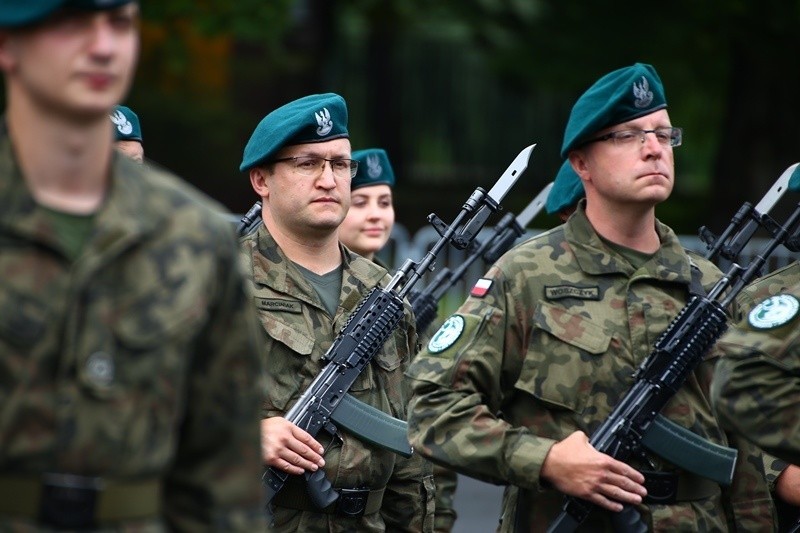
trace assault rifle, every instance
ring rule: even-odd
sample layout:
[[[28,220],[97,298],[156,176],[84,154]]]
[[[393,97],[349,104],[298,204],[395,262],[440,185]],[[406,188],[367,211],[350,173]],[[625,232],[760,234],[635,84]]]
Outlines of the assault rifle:
[[[412,291],[409,300],[412,306],[416,320],[417,331],[421,333],[425,331],[437,315],[438,303],[443,296],[458,280],[462,278],[468,269],[477,259],[482,257],[487,264],[492,264],[502,255],[509,250],[516,240],[524,234],[527,226],[543,208],[553,184],[552,182],[545,186],[540,192],[516,218],[511,213],[507,213],[498,223],[489,237],[482,242],[477,238],[469,248],[466,260],[454,270],[443,268],[430,284],[423,291]]]
[[[483,188],[477,188],[462,207],[452,224],[446,225],[433,213],[427,219],[442,230],[442,236],[420,262],[409,259],[397,270],[386,287],[375,287],[359,304],[322,358],[326,365],[285,415],[286,419],[315,437],[322,429],[334,436],[338,433],[336,412],[358,405],[374,409],[345,394],[381,348],[404,316],[403,301],[413,286],[427,270],[433,270],[437,254],[449,243],[466,247],[483,227],[491,214],[501,209],[500,202],[526,168],[534,145],[524,148],[487,194]],[[339,494],[326,478],[323,469],[304,473],[309,497],[318,508],[323,509],[337,501]],[[290,474],[269,466],[263,475],[268,505],[284,485]],[[405,455],[411,456],[410,446]],[[408,443],[403,432],[406,448]]]
[[[707,295],[692,295],[689,301],[657,340],[651,352],[634,374],[635,383],[590,438],[590,444],[597,450],[623,462],[641,451],[642,439],[657,419],[659,413],[685,382],[706,354],[727,329],[727,309],[744,287],[754,280],[772,252],[780,245],[795,246],[795,239],[790,239],[800,220],[800,205],[795,209],[784,226],[776,222],[766,214],[777,200],[771,190],[766,201],[758,203],[762,210],[747,210],[748,214],[742,217],[735,217],[724,235],[730,237],[729,250],[735,259],[758,227],[764,228],[772,237],[746,268],[734,262]],[[548,528],[548,533],[572,532],[586,519],[593,508],[593,503],[571,496],[567,496],[561,512]],[[621,512],[613,516],[617,530],[643,532],[648,529],[635,507],[626,504]],[[788,168],[778,181],[788,183],[793,174],[800,173],[797,163]],[[726,243],[717,243],[722,250]]]

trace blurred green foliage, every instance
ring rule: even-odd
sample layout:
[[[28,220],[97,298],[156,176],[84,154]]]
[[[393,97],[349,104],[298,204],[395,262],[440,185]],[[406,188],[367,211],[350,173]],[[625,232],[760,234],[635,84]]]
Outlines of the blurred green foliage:
[[[243,211],[255,200],[246,177],[237,171],[241,151],[257,122],[269,111],[290,100],[313,92],[339,92],[348,100],[353,147],[381,146],[387,149],[398,174],[397,200],[398,220],[413,230],[425,224],[425,215],[434,210],[445,219],[476,186],[490,186],[521,148],[536,141],[538,145],[527,173],[504,203],[507,210],[518,210],[556,174],[563,127],[575,98],[602,73],[638,61],[654,64],[664,81],[672,122],[685,128],[685,144],[676,151],[677,180],[672,200],[659,208],[659,217],[680,232],[693,234],[701,223],[721,229],[743,201],[757,201],[785,167],[800,159],[800,137],[794,131],[800,117],[795,100],[800,91],[800,72],[780,58],[797,58],[800,44],[794,32],[800,9],[798,0],[675,1],[648,5],[591,0],[468,0],[436,2],[417,0],[241,0],[237,2],[175,0],[143,4],[143,51],[137,79],[127,103],[141,115],[148,156],[184,176],[235,211]],[[541,226],[556,224],[555,217],[533,222]]]

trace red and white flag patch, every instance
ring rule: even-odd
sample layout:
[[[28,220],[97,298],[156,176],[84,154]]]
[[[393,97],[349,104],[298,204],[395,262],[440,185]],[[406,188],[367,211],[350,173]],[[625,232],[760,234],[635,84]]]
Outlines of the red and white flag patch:
[[[470,292],[471,297],[472,296],[481,298],[484,297],[489,290],[493,282],[492,280],[484,278],[480,278],[476,283]]]

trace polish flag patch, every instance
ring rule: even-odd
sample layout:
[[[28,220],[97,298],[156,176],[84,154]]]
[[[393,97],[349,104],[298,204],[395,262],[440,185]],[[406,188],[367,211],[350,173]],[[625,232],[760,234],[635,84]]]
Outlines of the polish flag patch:
[[[480,278],[476,283],[472,289],[471,288],[470,295],[472,296],[481,298],[484,297],[489,290],[493,282],[492,280],[484,278]]]

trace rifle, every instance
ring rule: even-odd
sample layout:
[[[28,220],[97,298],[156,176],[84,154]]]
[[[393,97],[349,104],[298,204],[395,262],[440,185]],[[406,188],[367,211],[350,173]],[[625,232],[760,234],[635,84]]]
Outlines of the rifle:
[[[260,216],[262,205],[261,201],[257,201],[243,216],[237,226],[236,233],[240,237],[248,234],[256,228],[263,222]]]
[[[417,331],[421,333],[425,331],[437,315],[439,301],[448,290],[465,274],[468,269],[478,258],[482,257],[487,264],[492,264],[502,255],[509,250],[516,240],[523,235],[527,226],[545,205],[549,193],[553,185],[552,181],[544,187],[540,192],[516,218],[511,213],[507,213],[494,228],[492,235],[481,243],[477,238],[469,248],[468,255],[465,261],[454,270],[443,268],[433,281],[423,291],[413,291],[409,298],[416,319]]]
[[[699,230],[699,238],[706,244],[707,250],[705,258],[712,261],[718,260],[732,262],[738,261],[739,255],[758,229],[764,224],[768,224],[769,220],[764,218],[781,197],[789,190],[794,167],[790,166],[775,182],[755,207],[746,201],[732,219],[728,227],[720,236],[716,236],[708,227],[702,226]]]
[[[480,187],[475,190],[461,209],[452,224],[446,225],[433,213],[427,217],[443,229],[442,236],[420,262],[407,259],[401,268],[397,270],[386,287],[375,286],[359,304],[322,358],[325,366],[286,414],[285,418],[315,437],[322,429],[335,436],[339,432],[335,422],[337,409],[345,405],[346,393],[384,344],[404,316],[403,299],[426,270],[433,270],[436,256],[445,245],[452,242],[467,246],[485,224],[490,214],[501,209],[500,203],[526,167],[535,144],[522,150],[488,193]],[[310,499],[318,508],[323,509],[337,501],[339,494],[326,478],[323,469],[304,474]],[[268,505],[284,485],[290,474],[269,466],[263,475]]]
[[[768,193],[769,200],[759,204],[765,212],[751,212],[745,217],[734,217],[732,227],[724,233],[736,240],[733,257],[737,257],[747,241],[742,237],[752,229],[748,240],[759,226],[763,228],[773,236],[746,268],[734,262],[707,295],[692,295],[689,301],[655,342],[653,349],[634,374],[635,383],[590,438],[590,444],[597,450],[622,461],[641,451],[642,437],[648,431],[660,412],[685,382],[706,354],[727,329],[727,316],[725,311],[743,288],[755,279],[771,253],[780,245],[795,245],[789,234],[795,230],[800,219],[800,204],[792,213],[784,226],[776,222],[766,214],[777,199]],[[560,513],[547,529],[548,533],[572,532],[587,518],[595,504],[575,497],[567,496]],[[635,507],[626,504],[613,518],[621,531],[648,531]],[[779,180],[791,178],[794,173],[800,174],[797,163],[788,168]],[[750,226],[753,221],[758,227]]]

